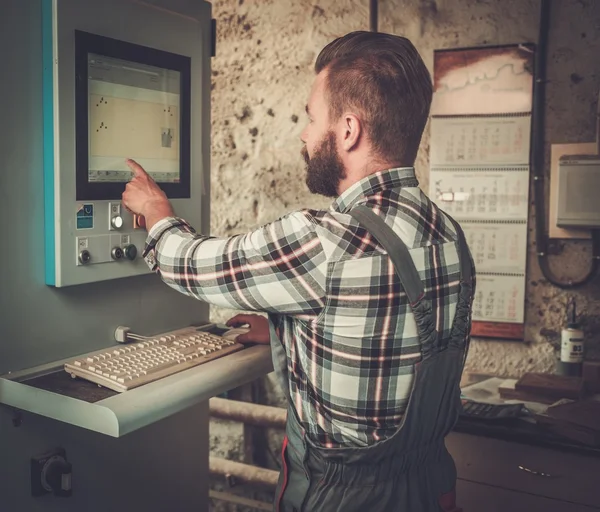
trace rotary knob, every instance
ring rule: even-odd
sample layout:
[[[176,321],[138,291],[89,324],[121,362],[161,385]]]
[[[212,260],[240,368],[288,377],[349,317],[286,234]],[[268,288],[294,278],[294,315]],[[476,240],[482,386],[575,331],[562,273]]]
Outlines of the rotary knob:
[[[123,256],[123,250],[119,247],[114,247],[111,251],[111,256],[114,260],[118,260],[122,258]]]
[[[85,265],[86,264],[91,260],[91,255],[89,251],[87,250],[82,250],[79,254],[79,261],[83,264]]]
[[[52,492],[55,496],[62,497],[68,497],[72,495],[72,483],[71,485],[72,465],[62,456],[57,455],[50,458],[45,464],[42,470],[41,479],[42,487],[48,492]]]
[[[116,229],[120,229],[123,225],[123,218],[119,215],[112,217],[111,222],[112,226]]]
[[[127,259],[132,261],[136,259],[137,255],[137,249],[135,245],[131,244],[127,245],[124,249],[124,254]]]

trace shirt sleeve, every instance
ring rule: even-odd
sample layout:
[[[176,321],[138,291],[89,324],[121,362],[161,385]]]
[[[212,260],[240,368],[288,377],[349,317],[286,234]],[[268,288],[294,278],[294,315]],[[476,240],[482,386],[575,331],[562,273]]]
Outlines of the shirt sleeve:
[[[246,234],[225,238],[218,238],[199,235],[185,220],[175,217],[163,219],[153,226],[148,235],[143,255],[149,267],[161,276],[162,280],[177,291],[220,307],[285,314],[306,315],[317,315],[324,306],[327,260],[317,230],[317,225],[312,215],[306,211],[295,212]]]

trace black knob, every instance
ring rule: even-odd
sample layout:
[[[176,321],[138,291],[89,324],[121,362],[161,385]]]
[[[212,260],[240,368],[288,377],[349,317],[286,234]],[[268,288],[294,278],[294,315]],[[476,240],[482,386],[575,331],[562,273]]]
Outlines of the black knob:
[[[45,464],[42,470],[41,478],[44,489],[52,493],[56,496],[63,497],[67,497],[71,496],[72,492],[71,478],[72,472],[72,465],[61,456],[57,456],[51,457]]]
[[[137,255],[137,249],[135,245],[131,244],[127,245],[124,249],[124,253],[126,258],[132,261],[136,259]]]
[[[114,247],[111,252],[111,256],[114,260],[118,260],[122,258],[123,256],[123,250],[119,247]]]
[[[83,264],[87,264],[91,259],[91,255],[88,250],[82,250],[79,254],[79,261]]]

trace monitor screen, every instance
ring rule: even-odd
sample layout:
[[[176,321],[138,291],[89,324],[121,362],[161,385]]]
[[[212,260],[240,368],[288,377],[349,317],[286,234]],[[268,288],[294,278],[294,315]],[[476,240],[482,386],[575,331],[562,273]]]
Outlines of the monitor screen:
[[[153,178],[170,197],[189,197],[190,171],[190,63],[188,58],[153,49],[81,32],[76,32],[77,174],[77,199],[118,199],[132,175],[125,162],[128,157],[136,160]]]
[[[125,158],[134,158],[157,182],[176,183],[180,181],[179,127],[180,123],[180,72],[89,53],[88,58],[88,87],[89,109],[88,131],[89,135],[88,180],[92,182],[121,182],[130,180],[131,173],[125,162]]]

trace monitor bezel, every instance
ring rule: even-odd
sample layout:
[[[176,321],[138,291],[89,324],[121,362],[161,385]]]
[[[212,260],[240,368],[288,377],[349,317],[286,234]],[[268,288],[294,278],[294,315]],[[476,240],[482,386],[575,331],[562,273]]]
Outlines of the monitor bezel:
[[[120,199],[127,182],[88,182],[89,167],[88,54],[91,53],[180,72],[180,179],[179,183],[157,183],[169,198],[191,198],[191,61],[190,57],[82,31],[75,30],[75,107],[76,149],[76,200],[107,200]]]

